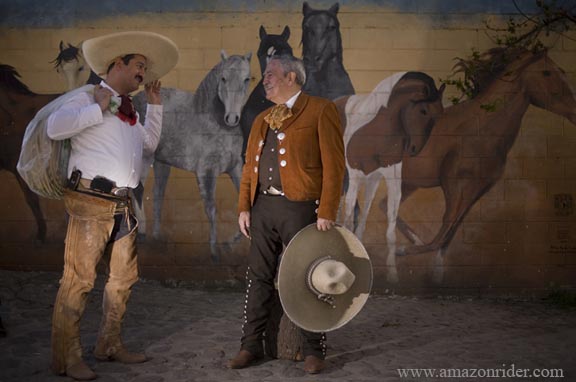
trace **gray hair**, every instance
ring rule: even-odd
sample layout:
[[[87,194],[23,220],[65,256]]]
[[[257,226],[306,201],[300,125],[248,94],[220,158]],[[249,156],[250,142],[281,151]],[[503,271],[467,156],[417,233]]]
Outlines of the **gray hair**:
[[[292,72],[296,73],[296,82],[299,86],[303,86],[306,81],[306,75],[303,61],[289,54],[284,54],[280,55],[275,55],[271,57],[270,61],[274,60],[278,60],[285,74]]]

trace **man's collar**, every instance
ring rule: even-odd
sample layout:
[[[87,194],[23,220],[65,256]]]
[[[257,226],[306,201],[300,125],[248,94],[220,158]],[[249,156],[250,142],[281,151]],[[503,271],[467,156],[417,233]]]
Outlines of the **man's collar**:
[[[103,87],[108,89],[112,91],[113,95],[118,96],[120,96],[120,94],[116,91],[109,85],[108,85],[103,79],[100,84]]]
[[[299,95],[302,93],[301,90],[300,90],[286,102],[285,103],[286,106],[291,109],[294,105]]]

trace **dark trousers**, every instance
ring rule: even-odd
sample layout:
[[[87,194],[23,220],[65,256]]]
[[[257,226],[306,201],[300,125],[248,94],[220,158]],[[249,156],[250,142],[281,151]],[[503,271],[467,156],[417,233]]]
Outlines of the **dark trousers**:
[[[249,351],[253,354],[261,354],[263,347],[262,342],[265,329],[274,301],[275,288],[274,283],[279,263],[279,258],[283,250],[283,245],[287,245],[294,235],[306,226],[316,222],[317,218],[316,212],[317,206],[315,201],[298,202],[290,201],[282,196],[272,196],[259,194],[251,211],[251,222],[250,226],[251,244],[248,261],[247,282],[247,290],[245,302],[243,332],[241,348]],[[304,356],[315,355],[323,360],[325,356],[325,333],[314,333],[300,329],[305,339],[302,350]]]

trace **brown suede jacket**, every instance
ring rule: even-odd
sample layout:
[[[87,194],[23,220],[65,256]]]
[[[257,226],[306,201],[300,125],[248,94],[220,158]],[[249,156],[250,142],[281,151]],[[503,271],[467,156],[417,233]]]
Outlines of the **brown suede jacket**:
[[[339,205],[345,170],[344,148],[340,117],[334,103],[329,100],[300,93],[292,109],[293,116],[284,121],[279,131],[285,133],[285,138],[278,141],[278,149],[285,148],[285,154],[278,155],[280,176],[283,190],[288,200],[296,201],[319,200],[318,217],[335,221]],[[258,183],[259,159],[269,125],[263,119],[269,113],[269,108],[256,117],[251,130],[246,151],[246,162],[244,166],[240,186],[238,212],[249,211],[254,202]],[[285,166],[279,164],[285,160]]]

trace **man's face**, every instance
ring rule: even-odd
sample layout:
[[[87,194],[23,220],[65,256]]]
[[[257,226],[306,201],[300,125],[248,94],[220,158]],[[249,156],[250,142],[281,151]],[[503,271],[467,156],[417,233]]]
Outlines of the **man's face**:
[[[128,65],[121,61],[120,66],[121,73],[124,79],[125,86],[129,89],[129,93],[130,92],[137,90],[142,83],[147,69],[147,61],[145,57],[141,55],[136,55],[129,61]]]
[[[293,94],[295,89],[293,78],[296,74],[292,73],[284,74],[283,68],[278,60],[271,60],[267,65],[263,76],[263,84],[266,94],[267,99],[276,104],[285,103]]]

